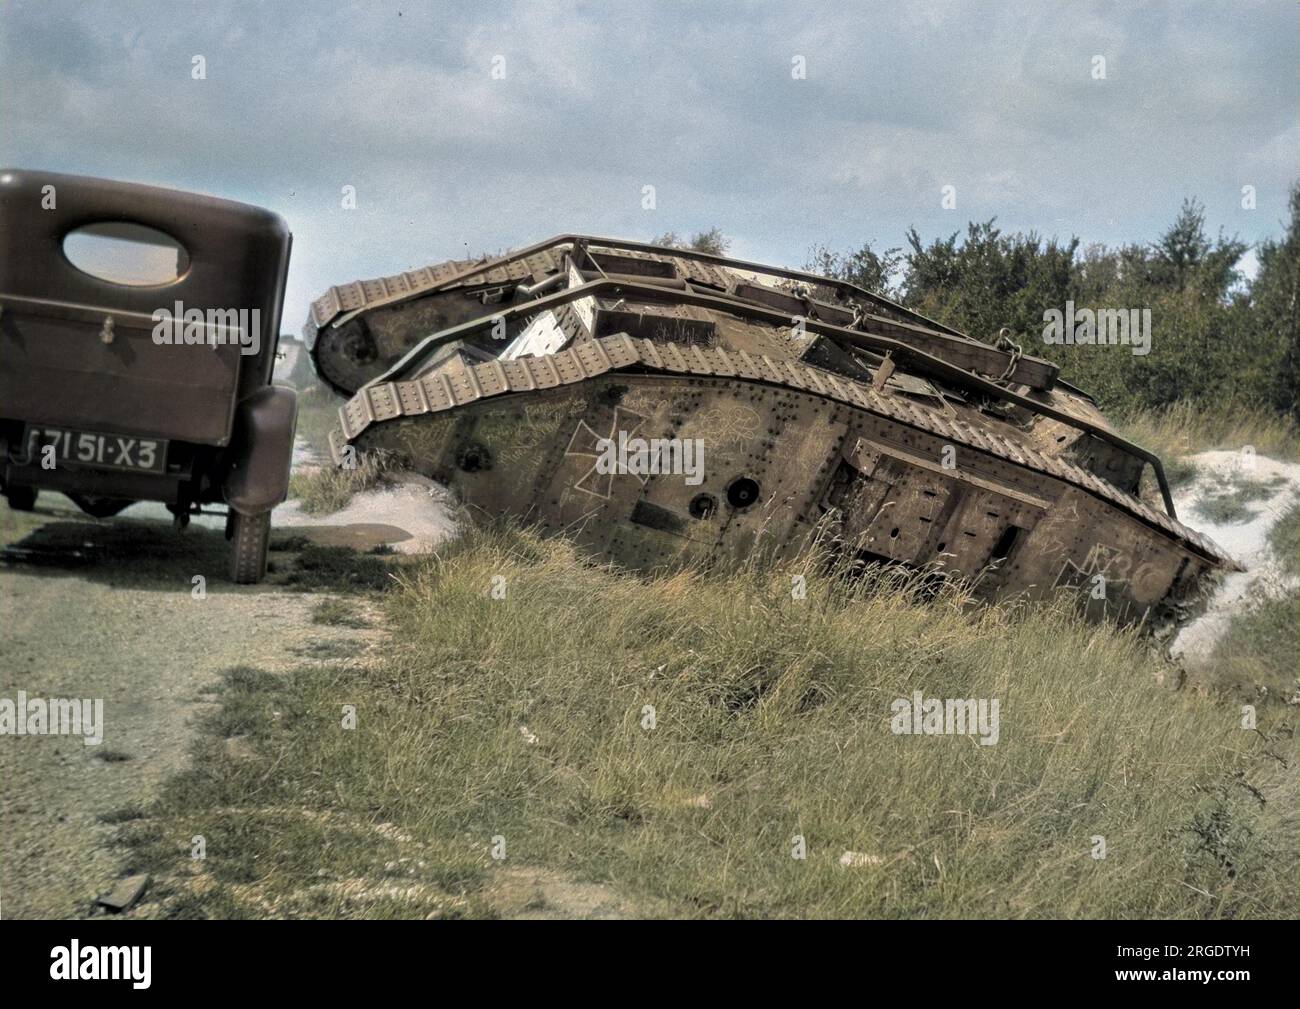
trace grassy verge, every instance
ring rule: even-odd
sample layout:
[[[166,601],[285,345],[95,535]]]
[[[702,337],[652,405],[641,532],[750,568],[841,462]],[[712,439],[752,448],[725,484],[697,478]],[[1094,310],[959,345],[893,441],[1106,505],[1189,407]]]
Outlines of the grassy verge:
[[[1300,590],[1294,588],[1257,586],[1233,616],[1224,635],[1216,644],[1209,666],[1213,681],[1246,701],[1256,701],[1260,696],[1300,704]],[[1300,576],[1300,503],[1295,503],[1269,529],[1269,545],[1284,572],[1292,576]]]
[[[304,512],[315,515],[332,514],[346,507],[355,494],[381,486],[385,483],[388,461],[382,453],[369,453],[358,458],[355,467],[347,469],[334,466],[331,460],[328,438],[331,431],[338,423],[338,411],[345,401],[322,385],[316,385],[300,393],[297,433],[319,460],[320,465],[301,468],[291,475],[289,497],[299,501]]]
[[[513,912],[501,894],[521,869],[610,896],[625,913],[693,916],[1292,917],[1300,913],[1295,746],[1281,705],[1262,705],[1258,730],[1243,729],[1238,706],[1156,685],[1166,666],[1134,635],[1080,622],[1065,608],[970,608],[956,592],[928,600],[877,578],[839,584],[814,568],[636,579],[578,561],[566,544],[508,530],[475,534],[414,570],[386,598],[393,639],[377,654],[308,665],[290,679],[232,670],[190,772],[174,781],[149,817],[122,825],[137,868],[159,872],[166,913],[178,915],[488,916]],[[900,735],[891,731],[891,703],[920,689],[927,698],[998,698],[1001,724],[996,746],[962,735]],[[190,858],[193,836],[205,838],[206,859]],[[806,577],[806,595],[791,591],[795,574]],[[534,912],[555,898],[538,889]]]

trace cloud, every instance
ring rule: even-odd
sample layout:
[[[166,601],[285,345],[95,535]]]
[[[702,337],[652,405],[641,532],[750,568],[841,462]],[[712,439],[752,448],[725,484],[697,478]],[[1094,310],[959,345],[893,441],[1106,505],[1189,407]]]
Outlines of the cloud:
[[[359,4],[9,2],[0,26],[0,114],[4,162],[193,188],[271,207],[287,217],[297,236],[284,328],[297,329],[310,299],[327,285],[580,230],[637,237],[720,225],[746,256],[799,265],[812,243],[898,245],[911,224],[928,237],[960,230],[968,220],[997,216],[1001,225],[1112,243],[1151,239],[1172,220],[1184,195],[1204,200],[1210,224],[1252,241],[1276,233],[1296,164],[1300,84],[1294,50],[1300,18],[1297,5],[928,3],[924,5],[860,4],[419,3],[412,0]],[[1239,207],[1244,184],[1257,187],[1258,210]],[[641,209],[642,186],[656,186],[657,210]],[[357,210],[339,205],[344,185],[357,187]],[[944,184],[958,192],[955,211],[939,206]],[[193,56],[206,59],[207,79],[191,79]],[[790,76],[795,55],[805,57],[807,79]],[[1094,55],[1106,59],[1106,79],[1092,77]]]

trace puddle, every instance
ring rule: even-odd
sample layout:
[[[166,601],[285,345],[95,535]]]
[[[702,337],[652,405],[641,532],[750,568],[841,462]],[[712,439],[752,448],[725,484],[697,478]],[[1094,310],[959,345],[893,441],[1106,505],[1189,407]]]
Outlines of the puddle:
[[[413,473],[395,473],[390,475],[392,485],[356,494],[346,508],[338,512],[323,516],[304,513],[296,500],[287,502],[274,512],[273,527],[280,530],[314,529],[313,540],[329,527],[350,527],[351,533],[343,534],[364,539],[385,535],[384,529],[393,530],[399,535],[375,541],[390,544],[396,552],[408,554],[426,553],[455,534],[456,526],[447,492],[440,484]]]

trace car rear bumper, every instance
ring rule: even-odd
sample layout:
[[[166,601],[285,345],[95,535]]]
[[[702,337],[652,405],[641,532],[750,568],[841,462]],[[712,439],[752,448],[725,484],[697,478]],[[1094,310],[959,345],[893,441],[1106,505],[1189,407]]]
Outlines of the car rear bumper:
[[[267,512],[286,499],[296,423],[296,395],[292,389],[267,385],[242,401],[236,406],[233,438],[227,447],[172,441],[168,444],[164,473],[151,473],[59,463],[51,468],[42,467],[40,458],[26,458],[23,436],[27,421],[0,418],[0,487],[61,491],[68,494],[135,501],[156,501],[183,507],[224,502],[237,511],[247,514]]]

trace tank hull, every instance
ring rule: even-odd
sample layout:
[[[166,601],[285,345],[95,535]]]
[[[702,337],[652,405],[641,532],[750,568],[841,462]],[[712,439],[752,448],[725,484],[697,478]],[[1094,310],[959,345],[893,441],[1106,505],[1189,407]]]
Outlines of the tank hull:
[[[637,571],[795,554],[816,539],[856,562],[891,565],[969,580],[984,598],[1075,593],[1090,614],[1163,624],[1195,608],[1208,575],[1236,566],[1216,545],[1179,523],[1160,460],[1112,429],[1088,395],[1060,381],[1056,364],[1030,355],[1005,333],[993,343],[978,341],[847,283],[779,268],[607,239],[569,235],[490,261],[428,268],[427,275],[337,288],[312,308],[317,354],[352,327],[378,338],[376,357],[349,365],[356,380],[389,363],[344,406],[331,445],[341,465],[373,450],[454,489],[469,508],[516,517],[572,537],[593,555]]]
[[[971,578],[982,597],[1044,597],[1062,589],[1078,592],[1089,612],[1122,620],[1165,620],[1194,603],[1203,577],[1231,563],[1211,542],[1135,496],[1124,493],[1079,465],[1041,452],[1028,441],[798,362],[750,356],[743,362],[715,349],[689,349],[616,335],[542,357],[494,362],[367,386],[345,407],[332,444],[338,462],[347,448],[393,453],[397,462],[451,487],[470,509],[515,516],[553,532],[564,532],[591,552],[635,571],[795,553],[819,537],[860,559]]]

